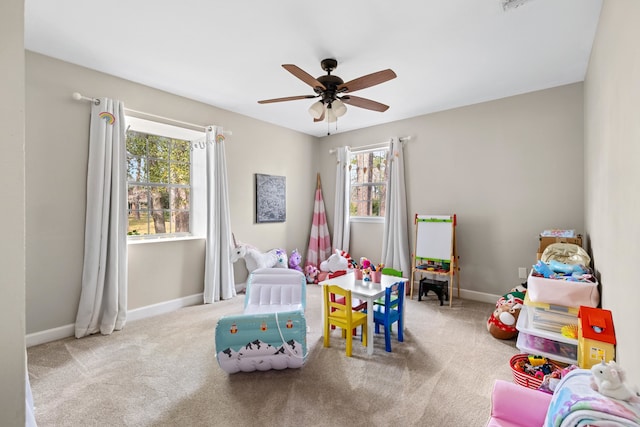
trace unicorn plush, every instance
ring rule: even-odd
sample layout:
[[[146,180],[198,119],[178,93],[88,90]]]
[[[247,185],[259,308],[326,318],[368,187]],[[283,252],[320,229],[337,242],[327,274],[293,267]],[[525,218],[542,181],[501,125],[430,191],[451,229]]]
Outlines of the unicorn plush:
[[[241,243],[236,242],[235,236],[233,234],[234,247],[231,254],[231,262],[234,263],[244,257],[247,269],[250,273],[259,268],[271,268],[277,265],[281,257],[278,253],[279,249],[273,249],[265,253],[260,252],[257,248]]]

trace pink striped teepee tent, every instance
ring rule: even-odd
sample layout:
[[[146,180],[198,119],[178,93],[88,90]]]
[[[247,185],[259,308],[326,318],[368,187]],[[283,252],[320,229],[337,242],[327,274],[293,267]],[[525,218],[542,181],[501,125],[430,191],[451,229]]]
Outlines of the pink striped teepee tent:
[[[322,194],[320,178],[319,172],[317,175],[317,186],[315,196],[313,216],[307,255],[305,265],[312,265],[319,269],[321,262],[327,259],[331,253],[331,242],[326,220],[325,209]]]

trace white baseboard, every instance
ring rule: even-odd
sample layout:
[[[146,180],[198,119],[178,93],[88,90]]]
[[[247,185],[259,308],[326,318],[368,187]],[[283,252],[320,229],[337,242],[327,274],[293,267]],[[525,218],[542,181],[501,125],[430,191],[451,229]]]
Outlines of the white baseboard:
[[[127,321],[134,321],[174,311],[184,307],[195,305],[203,303],[203,293],[193,295],[168,301],[134,309],[127,312]],[[26,346],[29,347],[49,342],[74,336],[75,332],[75,324],[70,324],[59,327],[26,335]]]
[[[460,298],[470,300],[486,303],[495,304],[501,296],[497,295],[460,288]],[[454,284],[452,296],[457,299],[458,292],[456,287]],[[418,282],[415,282],[414,289],[414,296],[418,290]]]
[[[26,342],[26,347],[30,347],[41,344],[65,338],[74,336],[75,332],[75,324],[68,324],[68,325],[29,334],[25,336]]]
[[[193,295],[147,306],[128,311],[127,316],[127,321],[134,321],[174,311],[184,307],[201,304],[203,301],[203,293]],[[26,346],[29,347],[49,342],[74,336],[75,332],[75,324],[70,324],[59,327],[26,335]],[[460,289],[460,298],[494,304],[501,296],[476,291]],[[454,295],[457,295],[457,291],[454,287]]]
[[[495,295],[487,293],[475,291],[470,290],[460,289],[460,298],[465,299],[494,304],[500,297],[499,295]],[[457,289],[455,288],[453,289],[454,295],[457,295]]]
[[[134,309],[127,312],[127,321],[132,321],[150,317],[174,311],[181,308],[194,305],[203,304],[203,293],[197,294],[172,300]]]

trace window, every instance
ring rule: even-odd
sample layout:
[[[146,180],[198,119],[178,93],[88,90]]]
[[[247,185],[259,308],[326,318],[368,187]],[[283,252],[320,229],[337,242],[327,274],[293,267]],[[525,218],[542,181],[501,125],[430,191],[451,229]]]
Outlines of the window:
[[[191,158],[193,137],[189,135],[189,130],[184,134],[174,132],[168,128],[181,129],[156,123],[159,127],[150,126],[148,121],[134,118],[127,118],[128,126],[126,137],[128,180],[128,236],[165,237],[187,236],[191,234],[192,163]],[[202,134],[193,132],[199,136]]]
[[[388,147],[369,150],[357,151],[352,152],[350,160],[349,170],[350,176],[350,217],[359,217],[383,218],[385,214],[387,169],[386,167],[387,161]]]

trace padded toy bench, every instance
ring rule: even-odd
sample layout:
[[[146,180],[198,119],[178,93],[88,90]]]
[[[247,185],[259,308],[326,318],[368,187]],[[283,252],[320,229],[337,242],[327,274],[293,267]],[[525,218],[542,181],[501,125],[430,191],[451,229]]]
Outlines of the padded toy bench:
[[[235,373],[240,371],[249,372],[257,370],[264,371],[272,369],[298,368],[302,366],[307,354],[306,332],[307,328],[304,313],[306,306],[306,278],[301,272],[292,269],[262,268],[252,272],[248,278],[243,313],[220,318],[217,324],[215,334],[216,358],[221,368],[229,373]]]

